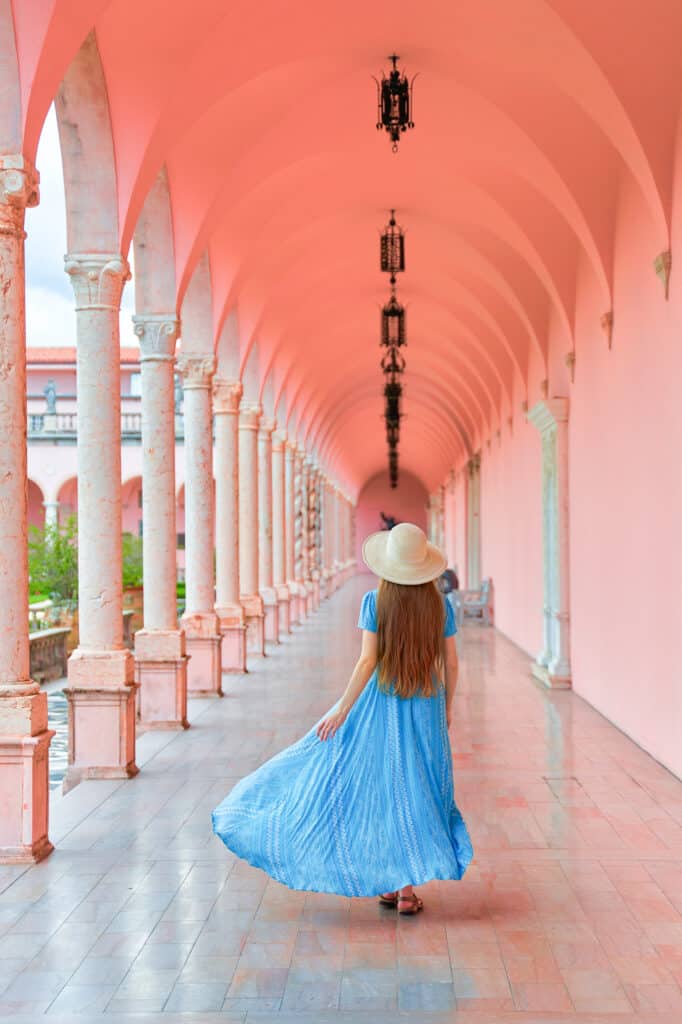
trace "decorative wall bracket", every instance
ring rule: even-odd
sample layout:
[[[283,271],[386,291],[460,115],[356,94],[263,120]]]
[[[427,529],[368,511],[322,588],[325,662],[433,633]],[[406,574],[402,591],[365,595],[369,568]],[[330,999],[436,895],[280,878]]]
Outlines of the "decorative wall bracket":
[[[566,354],[565,359],[565,363],[569,370],[571,383],[574,383],[575,377],[576,354],[573,349]]]
[[[600,319],[600,324],[602,329],[606,335],[609,350],[611,350],[612,344],[613,325],[614,319],[613,311],[611,310],[603,314]]]
[[[672,261],[672,255],[671,250],[664,250],[654,259],[654,268],[657,275],[662,281],[664,288],[664,297],[668,301],[669,293],[669,284]]]

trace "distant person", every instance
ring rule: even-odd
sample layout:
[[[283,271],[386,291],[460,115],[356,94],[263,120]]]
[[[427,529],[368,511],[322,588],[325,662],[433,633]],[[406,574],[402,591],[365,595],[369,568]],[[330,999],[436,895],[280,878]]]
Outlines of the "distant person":
[[[403,522],[390,531],[374,533],[363,542],[363,560],[380,579],[379,587],[363,595],[358,626],[363,630],[360,655],[341,699],[304,737],[241,780],[213,812],[213,829],[230,850],[291,888],[360,897],[378,896],[381,903],[403,914],[416,914],[424,905],[412,888],[434,879],[461,879],[473,855],[468,831],[454,798],[451,749],[448,734],[458,670],[453,611],[434,585],[445,569],[445,558],[417,526]]]
[[[379,513],[384,524],[385,525],[381,528],[385,530],[390,530],[394,528],[397,524],[397,520],[392,516],[387,516],[382,512]]]

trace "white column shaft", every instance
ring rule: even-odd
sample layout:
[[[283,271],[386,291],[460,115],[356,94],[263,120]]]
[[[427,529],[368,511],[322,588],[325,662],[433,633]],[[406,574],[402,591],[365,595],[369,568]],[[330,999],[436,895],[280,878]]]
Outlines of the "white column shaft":
[[[178,361],[183,374],[184,392],[185,502],[185,559],[186,601],[185,618],[202,613],[212,613],[214,609],[214,501],[211,385],[215,364],[213,357],[192,356],[188,353]]]
[[[286,493],[285,464],[285,453],[286,439],[283,433],[277,431],[273,434],[272,445],[272,538],[273,560],[273,581],[276,586],[284,585],[287,580]]]
[[[270,589],[273,585],[273,510],[272,449],[272,436],[274,425],[272,421],[262,419],[258,434],[258,540],[259,590]]]
[[[259,405],[242,402],[240,409],[239,432],[239,528],[240,544],[239,548],[240,588],[242,595],[254,595],[258,593],[259,558],[258,547],[258,527],[259,513],[258,490],[258,425],[261,411]]]
[[[0,164],[0,312],[2,328],[0,344],[0,474],[2,497],[0,501],[0,579],[3,595],[3,641],[0,645],[0,687],[29,681],[27,530],[26,355],[25,317],[24,219],[26,206],[38,203],[37,178],[31,168],[6,168],[4,159]],[[33,685],[30,689],[37,693],[38,687]]]
[[[216,503],[216,605],[218,609],[238,605],[240,592],[239,571],[239,404],[242,392],[241,382],[216,381],[214,391],[214,407],[216,443],[215,447]]]
[[[286,540],[285,544],[286,554],[286,578],[288,582],[294,581],[296,577],[295,568],[295,522],[296,512],[295,489],[295,455],[291,444],[287,442],[285,450],[285,489],[286,493],[285,502]]]
[[[134,318],[136,334],[140,337],[141,350],[142,470],[144,625],[145,631],[177,629],[176,574],[175,432],[174,427],[174,349],[179,325],[174,315],[164,316],[139,316]]]
[[[79,586],[79,648],[81,652],[122,650],[121,473],[121,432],[119,310],[123,286],[129,275],[128,265],[120,255],[72,254],[65,257],[65,268],[72,280],[76,298],[78,418],[78,564]]]

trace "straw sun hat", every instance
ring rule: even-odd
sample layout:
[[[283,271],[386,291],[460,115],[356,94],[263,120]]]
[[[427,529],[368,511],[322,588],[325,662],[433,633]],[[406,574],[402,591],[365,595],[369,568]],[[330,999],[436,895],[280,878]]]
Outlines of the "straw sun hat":
[[[409,523],[400,523],[388,531],[380,531],[367,537],[363,544],[362,553],[365,564],[378,576],[390,582],[406,585],[418,585],[437,579],[447,567],[447,559],[436,546],[428,542],[424,532],[416,525]]]

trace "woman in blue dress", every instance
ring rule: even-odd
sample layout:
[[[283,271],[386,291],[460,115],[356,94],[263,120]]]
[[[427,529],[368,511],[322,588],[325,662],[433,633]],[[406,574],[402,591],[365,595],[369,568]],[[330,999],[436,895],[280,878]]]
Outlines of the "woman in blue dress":
[[[456,628],[452,606],[444,600],[435,583],[447,561],[416,525],[405,523],[369,536],[363,546],[363,560],[380,578],[379,588],[364,594],[358,625],[363,630],[360,655],[341,700],[302,738],[240,781],[212,814],[214,831],[233,852],[291,888],[356,896],[375,896],[404,915],[418,912],[424,905],[412,888],[433,879],[460,879],[474,854],[467,829],[455,802],[448,730],[457,678]]]

